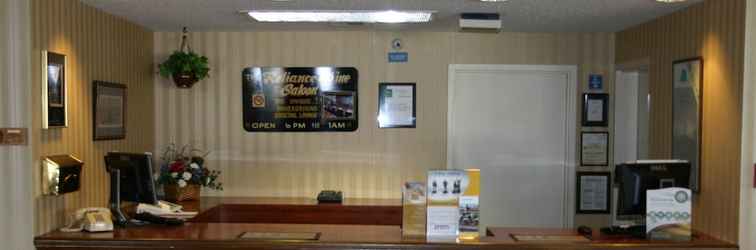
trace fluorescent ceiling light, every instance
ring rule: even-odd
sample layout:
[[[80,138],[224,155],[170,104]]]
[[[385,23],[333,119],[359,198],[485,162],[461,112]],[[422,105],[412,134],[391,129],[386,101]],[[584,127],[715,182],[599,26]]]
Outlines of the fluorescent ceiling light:
[[[656,0],[657,2],[668,3],[674,3],[688,1],[686,0]]]
[[[246,11],[247,15],[260,22],[327,22],[366,23],[415,23],[430,22],[433,12],[429,11]]]

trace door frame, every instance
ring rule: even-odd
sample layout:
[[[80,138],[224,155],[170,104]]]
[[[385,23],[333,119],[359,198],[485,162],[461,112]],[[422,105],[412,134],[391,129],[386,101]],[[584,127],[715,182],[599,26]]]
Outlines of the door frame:
[[[446,168],[449,169],[451,160],[450,147],[451,136],[454,129],[453,125],[454,115],[450,107],[454,107],[454,91],[456,75],[460,73],[469,73],[474,72],[478,73],[515,72],[537,72],[562,73],[567,76],[567,104],[565,108],[567,126],[565,128],[566,139],[565,166],[563,203],[564,228],[572,228],[574,224],[575,211],[576,181],[575,177],[577,164],[577,150],[576,152],[577,143],[576,139],[578,131],[577,124],[577,110],[578,88],[577,71],[578,67],[575,65],[515,65],[493,64],[450,64],[448,68],[447,111],[446,162]]]

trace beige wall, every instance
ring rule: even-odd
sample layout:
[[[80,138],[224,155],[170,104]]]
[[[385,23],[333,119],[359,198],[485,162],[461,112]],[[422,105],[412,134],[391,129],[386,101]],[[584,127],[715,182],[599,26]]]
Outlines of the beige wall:
[[[745,0],[708,0],[703,3],[665,17],[617,33],[617,63],[646,59],[650,60],[650,91],[652,98],[651,125],[651,156],[657,158],[671,158],[671,142],[672,102],[671,98],[672,82],[672,62],[681,59],[702,56],[704,61],[701,181],[702,192],[694,199],[694,228],[736,243],[738,239],[738,214],[740,187],[741,128],[744,48]]]
[[[224,192],[205,191],[205,195],[313,197],[322,189],[344,189],[346,197],[399,198],[401,183],[410,180],[425,180],[426,170],[445,168],[447,96],[447,69],[449,64],[561,64],[578,65],[581,90],[586,88],[588,73],[604,74],[607,91],[613,90],[614,34],[591,34],[555,33],[550,34],[518,33],[483,34],[479,33],[423,32],[334,31],[328,32],[203,32],[192,34],[192,49],[209,57],[212,69],[210,78],[199,83],[189,90],[176,89],[169,80],[155,77],[156,131],[156,152],[170,142],[196,144],[211,151],[209,166],[223,171]],[[252,66],[353,66],[359,70],[359,130],[352,133],[247,133],[242,129],[241,69]],[[416,82],[418,90],[417,105],[418,123],[416,129],[378,129],[376,122],[378,82]],[[155,33],[155,63],[161,63],[179,44],[179,33]],[[393,38],[402,38],[410,61],[404,64],[387,64],[387,55]],[[585,216],[577,218],[577,223],[608,223],[608,216]]]
[[[91,206],[103,206],[107,204],[109,182],[104,167],[103,157],[106,152],[115,150],[137,152],[150,151],[154,146],[153,95],[152,32],[143,28],[85,5],[76,0],[31,0],[32,24],[32,48],[30,54],[32,61],[32,96],[34,116],[31,128],[35,163],[31,166],[34,170],[36,233],[49,231],[62,225],[67,215],[79,208]],[[100,80],[120,83],[128,85],[127,122],[127,138],[123,140],[93,142],[92,137],[92,80]],[[69,128],[41,130],[41,98],[41,50],[49,50],[67,55]],[[81,191],[58,197],[41,196],[40,183],[39,160],[43,155],[72,154],[84,161]]]
[[[29,79],[29,63],[28,54],[30,38],[29,29],[29,5],[27,0],[5,0],[0,2],[0,127],[28,127],[30,123],[30,105],[31,89],[28,85]],[[0,169],[2,176],[0,183],[0,225],[0,248],[9,250],[32,249],[33,226],[32,199],[32,172],[30,168],[31,152],[30,146],[0,146]]]

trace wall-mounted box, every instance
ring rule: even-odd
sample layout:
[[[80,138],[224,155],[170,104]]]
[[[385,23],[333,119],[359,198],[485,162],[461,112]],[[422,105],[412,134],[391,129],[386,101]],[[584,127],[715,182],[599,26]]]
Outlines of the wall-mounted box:
[[[48,156],[43,159],[42,164],[43,171],[42,190],[44,195],[61,195],[67,193],[74,192],[79,190],[83,162],[75,157],[70,155],[57,155],[53,156]]]

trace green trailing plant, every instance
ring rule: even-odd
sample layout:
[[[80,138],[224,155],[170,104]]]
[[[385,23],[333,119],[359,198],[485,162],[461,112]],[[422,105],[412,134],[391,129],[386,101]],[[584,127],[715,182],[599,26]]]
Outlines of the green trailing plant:
[[[164,77],[167,77],[177,75],[187,75],[192,76],[199,80],[209,77],[209,72],[210,70],[207,57],[199,55],[191,51],[187,52],[179,51],[175,51],[167,60],[159,65],[160,74]]]

